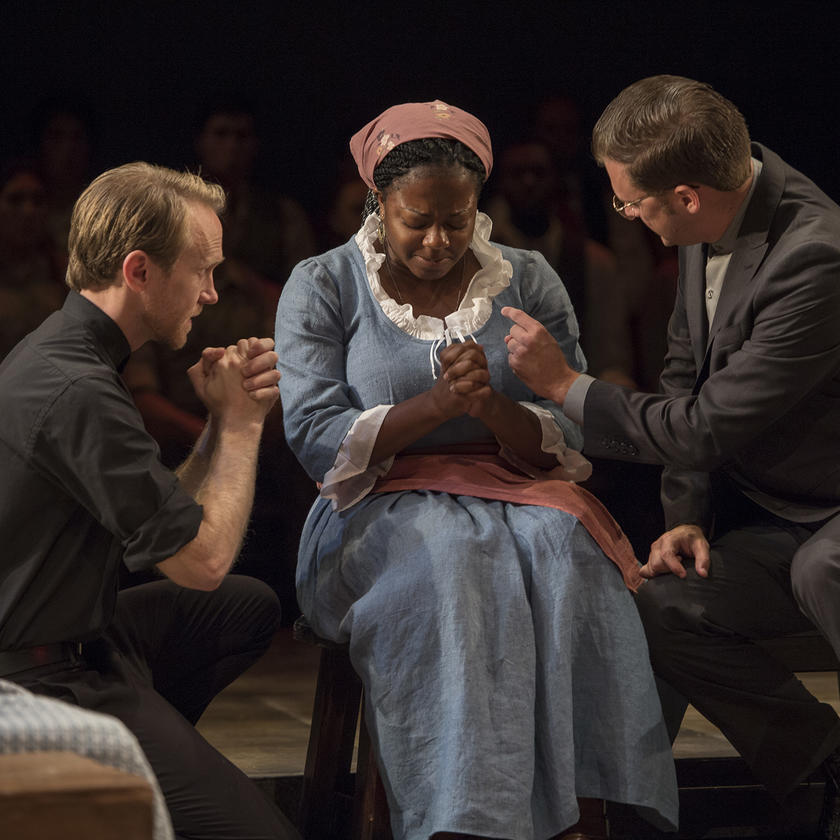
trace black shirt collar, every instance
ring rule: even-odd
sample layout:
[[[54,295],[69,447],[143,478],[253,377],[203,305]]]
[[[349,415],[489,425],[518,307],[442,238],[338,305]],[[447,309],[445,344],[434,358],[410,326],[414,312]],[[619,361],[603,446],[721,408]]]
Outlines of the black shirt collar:
[[[100,308],[75,290],[71,290],[68,295],[63,306],[63,311],[68,315],[80,321],[93,333],[104,349],[116,369],[121,373],[131,353],[130,346],[126,337],[118,325]]]

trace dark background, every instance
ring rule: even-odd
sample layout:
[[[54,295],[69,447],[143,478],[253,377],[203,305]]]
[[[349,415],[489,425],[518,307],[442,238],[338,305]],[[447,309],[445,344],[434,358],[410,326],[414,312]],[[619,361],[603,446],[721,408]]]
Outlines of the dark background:
[[[497,147],[524,129],[534,103],[551,92],[569,92],[580,101],[587,130],[609,100],[626,84],[653,73],[670,72],[707,81],[742,108],[754,138],[763,141],[815,180],[836,199],[840,197],[840,170],[836,163],[838,105],[840,101],[840,13],[837,2],[629,2],[439,2],[265,2],[183,2],[0,0],[1,159],[26,149],[31,108],[44,96],[64,91],[86,96],[97,115],[96,170],[137,158],[178,167],[192,163],[191,122],[198,103],[222,91],[244,91],[261,107],[262,173],[315,212],[329,187],[350,134],[386,107],[397,102],[440,98],[472,111],[487,123]]]

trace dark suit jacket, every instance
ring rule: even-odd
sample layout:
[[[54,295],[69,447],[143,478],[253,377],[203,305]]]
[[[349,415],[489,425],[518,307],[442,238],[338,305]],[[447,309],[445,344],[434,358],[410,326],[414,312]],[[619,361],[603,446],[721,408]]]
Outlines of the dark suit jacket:
[[[710,474],[717,472],[739,477],[780,501],[827,507],[840,504],[840,209],[810,181],[769,150],[755,143],[752,152],[764,164],[744,219],[725,279],[710,333],[704,304],[705,262],[703,246],[680,247],[680,279],[676,302],[669,326],[666,365],[661,382],[664,395],[643,394],[598,381],[590,386],[584,406],[585,453],[592,455],[666,464],[661,491],[668,527],[690,522],[709,528],[712,507],[709,490]]]

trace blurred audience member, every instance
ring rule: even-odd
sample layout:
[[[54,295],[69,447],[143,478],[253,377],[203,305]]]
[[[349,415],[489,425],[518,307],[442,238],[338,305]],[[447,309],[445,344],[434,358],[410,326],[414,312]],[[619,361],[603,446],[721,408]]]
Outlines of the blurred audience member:
[[[93,131],[93,118],[91,110],[83,103],[67,97],[56,97],[45,101],[36,110],[34,121],[34,145],[46,192],[46,225],[53,243],[62,253],[66,253],[71,213],[76,200],[90,180]]]
[[[319,254],[344,244],[357,233],[363,219],[368,187],[360,178],[355,163],[348,154],[340,163],[333,188],[328,202],[322,214],[318,227]]]
[[[555,190],[557,199],[578,222],[589,237],[603,244],[608,244],[608,213],[604,198],[608,188],[602,171],[597,167],[588,150],[588,132],[583,132],[583,121],[579,104],[574,98],[566,94],[556,94],[543,100],[537,105],[533,123],[533,135],[548,147],[555,167]]]
[[[588,236],[607,246],[617,258],[622,287],[626,294],[630,333],[629,340],[634,348],[634,366],[631,373],[638,386],[645,390],[655,390],[663,364],[665,349],[665,328],[672,308],[676,286],[676,248],[667,248],[640,225],[628,225],[611,210],[612,195],[603,173],[596,165],[589,150],[589,127],[585,127],[578,102],[567,94],[556,94],[538,103],[534,119],[534,135],[545,143],[550,150],[555,169],[554,189],[559,203],[566,213],[579,221]]]
[[[610,342],[631,349],[622,371],[629,377],[626,383],[610,375],[605,378],[649,391],[657,391],[659,375],[664,363],[666,329],[676,290],[676,250],[664,246],[640,225],[630,225],[611,210],[612,195],[603,173],[596,165],[589,150],[590,127],[585,126],[580,105],[571,95],[560,93],[546,98],[536,105],[533,123],[534,135],[548,146],[555,169],[554,192],[565,218],[575,220],[581,225],[587,236],[607,246],[617,261],[622,311],[620,320],[610,319],[610,329],[619,331]],[[614,309],[614,292],[608,296],[596,296],[602,305],[608,299]],[[601,343],[593,334],[589,344]],[[593,368],[601,363],[594,357],[591,362]]]
[[[314,233],[306,213],[297,201],[264,188],[253,175],[259,147],[256,108],[244,101],[225,100],[212,103],[205,108],[196,122],[195,150],[203,177],[220,182],[228,196],[228,208],[223,220],[226,264],[242,263],[279,287],[284,284],[293,267],[301,260],[316,253]]]
[[[548,147],[539,139],[525,139],[508,146],[500,157],[495,193],[486,203],[486,211],[493,220],[492,240],[517,248],[539,251],[560,276],[569,293],[581,327],[581,343],[588,360],[589,368],[602,378],[621,384],[632,385],[633,355],[625,313],[624,288],[617,274],[616,260],[609,250],[584,234],[579,222],[557,199],[555,167]]]
[[[60,307],[67,292],[63,282],[64,261],[52,245],[47,232],[45,187],[34,161],[18,160],[7,163],[0,171],[0,361],[27,334],[41,323],[46,316]]]
[[[633,363],[631,374],[637,388],[649,392],[659,391],[659,377],[663,369],[667,343],[667,329],[675,298],[678,275],[677,252],[675,247],[667,247],[646,227],[612,213],[608,226],[610,246],[616,256],[625,296],[625,314],[630,343],[633,348]]]
[[[621,371],[627,374],[626,383],[612,375],[602,378],[650,391],[657,391],[659,375],[664,365],[666,331],[676,289],[676,250],[664,246],[641,225],[632,225],[611,210],[612,195],[603,173],[596,165],[589,151],[589,128],[584,126],[580,105],[571,95],[561,93],[550,96],[537,105],[534,118],[534,133],[549,149],[555,169],[554,192],[565,216],[577,220],[589,237],[607,246],[616,259],[620,290],[607,294],[598,292],[596,298],[602,307],[608,300],[612,309],[621,308],[621,318],[605,316],[611,330],[617,331],[609,343],[630,349]],[[593,370],[602,364],[596,354],[589,363]],[[589,345],[601,344],[602,339],[592,334]],[[616,293],[620,295],[620,304],[614,303]]]

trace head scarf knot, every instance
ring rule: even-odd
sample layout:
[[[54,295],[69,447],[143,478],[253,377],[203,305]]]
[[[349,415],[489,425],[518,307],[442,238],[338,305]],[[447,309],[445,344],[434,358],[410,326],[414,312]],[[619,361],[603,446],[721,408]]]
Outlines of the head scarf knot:
[[[362,179],[372,189],[376,189],[373,179],[373,172],[384,157],[396,146],[412,140],[433,137],[447,138],[459,141],[468,147],[478,156],[485,168],[485,177],[489,176],[493,161],[491,141],[487,128],[480,120],[467,112],[437,100],[432,102],[400,104],[389,108],[354,134],[350,141],[350,149]]]

